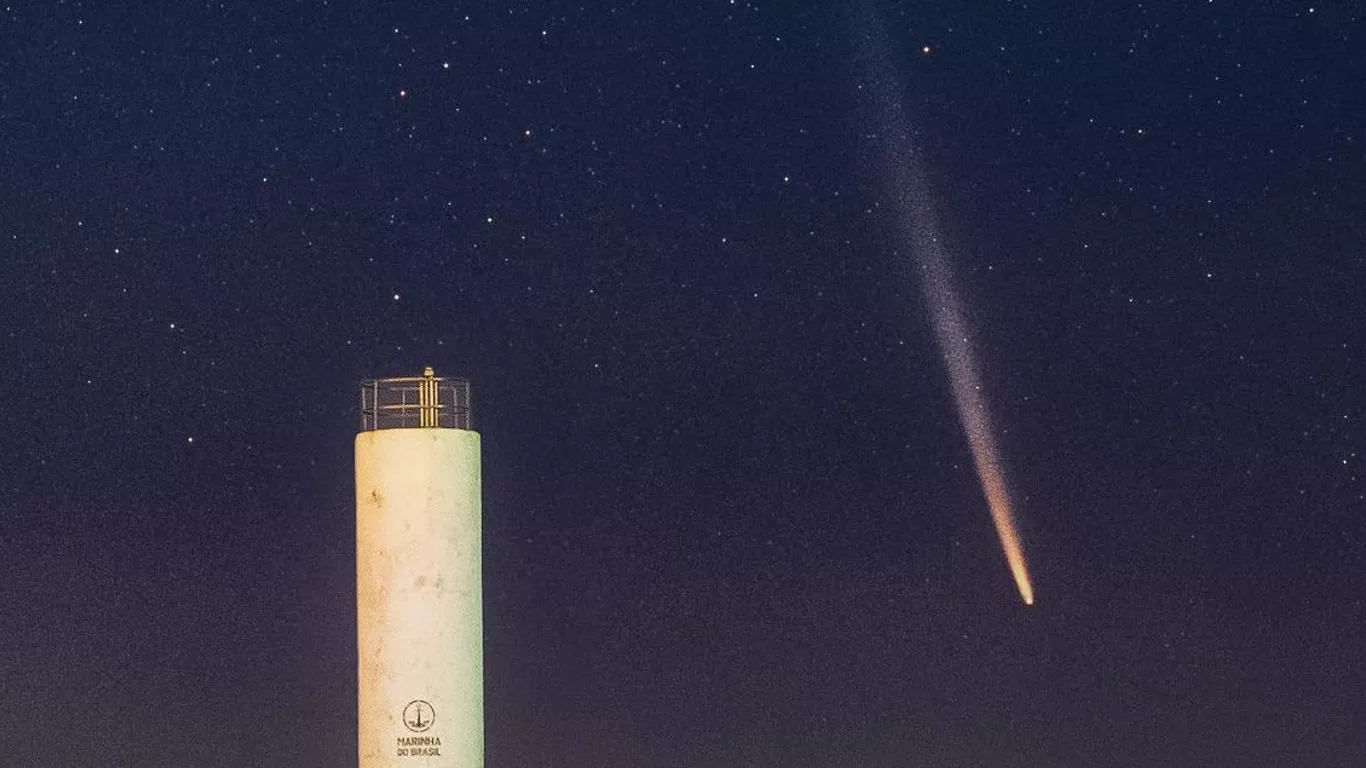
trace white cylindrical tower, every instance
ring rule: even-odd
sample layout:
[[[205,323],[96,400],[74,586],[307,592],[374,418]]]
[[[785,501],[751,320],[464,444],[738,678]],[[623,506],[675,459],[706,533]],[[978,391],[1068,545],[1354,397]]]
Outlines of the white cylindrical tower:
[[[355,442],[357,558],[359,768],[426,766],[445,768],[483,768],[484,760],[481,553],[481,492],[480,435],[471,429],[468,381],[437,378],[429,367],[422,377],[365,381],[362,386],[362,429]]]

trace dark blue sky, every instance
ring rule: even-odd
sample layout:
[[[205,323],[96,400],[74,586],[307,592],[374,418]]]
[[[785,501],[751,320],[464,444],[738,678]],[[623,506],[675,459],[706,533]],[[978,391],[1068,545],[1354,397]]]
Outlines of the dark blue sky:
[[[888,4],[703,2],[608,5],[344,3],[10,4],[0,10],[0,754],[13,766],[340,766],[355,762],[354,522],[351,448],[359,378],[437,372],[471,378],[484,452],[488,765],[493,766],[1343,766],[1366,762],[1366,469],[1366,316],[1360,298],[1366,279],[1366,28],[1352,3]],[[886,166],[917,142],[969,309],[1035,579],[1038,605],[1021,607],[997,544],[898,227]],[[884,124],[859,43],[877,26],[915,137],[904,143]]]

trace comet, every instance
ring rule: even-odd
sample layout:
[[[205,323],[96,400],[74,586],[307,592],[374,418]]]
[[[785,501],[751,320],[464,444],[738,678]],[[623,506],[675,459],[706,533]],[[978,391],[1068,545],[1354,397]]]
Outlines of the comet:
[[[894,75],[886,44],[870,14],[864,13],[860,48],[867,65],[868,80],[859,89],[871,93],[881,147],[883,175],[893,201],[893,212],[911,255],[901,265],[919,289],[946,370],[959,421],[969,445],[976,470],[1002,550],[1020,596],[1026,605],[1034,605],[1034,593],[1004,468],[963,301],[955,284],[951,258],[939,221],[933,188],[922,166],[911,122],[900,96],[901,88]]]

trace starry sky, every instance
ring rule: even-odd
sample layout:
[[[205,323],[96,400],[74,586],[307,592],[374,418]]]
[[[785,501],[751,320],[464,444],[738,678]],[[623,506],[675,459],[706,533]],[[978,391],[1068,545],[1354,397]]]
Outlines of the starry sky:
[[[353,455],[360,378],[436,372],[471,378],[484,462],[487,759],[490,766],[924,766],[1340,766],[1366,764],[1366,309],[1366,34],[1361,6],[1346,2],[1012,2],[371,3],[367,2],[9,3],[0,8],[0,757],[5,766],[346,766],[356,761]],[[1022,606],[1000,550],[910,259],[887,166],[911,152],[921,164],[963,298],[1038,600]],[[887,93],[905,110],[905,131],[887,126]]]

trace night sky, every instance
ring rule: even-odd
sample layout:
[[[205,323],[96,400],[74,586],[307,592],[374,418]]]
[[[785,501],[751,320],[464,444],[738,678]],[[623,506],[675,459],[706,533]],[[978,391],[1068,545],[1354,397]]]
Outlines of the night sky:
[[[12,3],[0,8],[0,766],[340,767],[356,764],[353,448],[360,378],[437,372],[471,379],[484,463],[487,758],[494,767],[1185,766],[1208,768],[1366,765],[1366,10],[1352,2],[842,3],[710,1],[675,3]],[[1004,562],[914,271],[891,166],[911,155],[920,163],[964,301],[1038,599],[1024,607]],[[888,126],[887,102],[898,102],[906,124]]]

